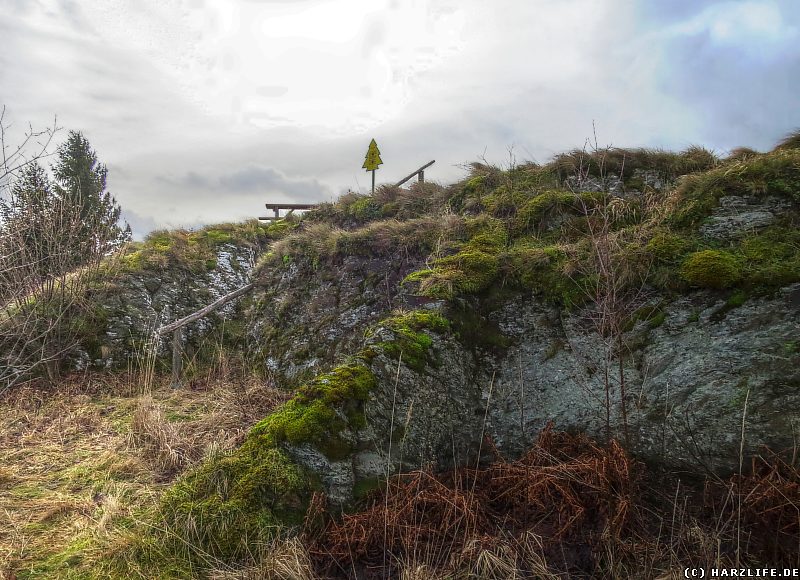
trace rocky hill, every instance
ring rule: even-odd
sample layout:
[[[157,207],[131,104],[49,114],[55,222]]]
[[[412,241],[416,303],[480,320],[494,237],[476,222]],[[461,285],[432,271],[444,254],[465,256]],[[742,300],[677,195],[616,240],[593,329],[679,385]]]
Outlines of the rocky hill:
[[[254,293],[187,330],[188,353],[201,366],[207,337],[242,355],[250,368],[294,394],[289,401],[257,424],[236,451],[210,456],[178,480],[161,498],[160,515],[170,533],[159,541],[161,557],[165,545],[190,546],[194,557],[240,562],[254,543],[303,522],[313,492],[323,492],[331,504],[347,511],[391,473],[429,466],[438,471],[522,455],[551,421],[556,429],[619,443],[646,464],[695,476],[729,476],[765,445],[777,453],[795,446],[800,405],[800,153],[796,135],[767,154],[739,149],[724,160],[697,146],[680,153],[638,149],[567,152],[544,165],[526,164],[503,168],[474,163],[467,179],[452,185],[416,184],[409,189],[382,187],[372,196],[349,194],[304,215],[265,227],[255,223],[152,235],[122,257],[119,271],[96,295],[102,332],[92,332],[70,364],[103,368],[125,367],[140,351],[154,324],[171,321],[252,280]],[[152,538],[132,549],[138,559],[152,557]]]

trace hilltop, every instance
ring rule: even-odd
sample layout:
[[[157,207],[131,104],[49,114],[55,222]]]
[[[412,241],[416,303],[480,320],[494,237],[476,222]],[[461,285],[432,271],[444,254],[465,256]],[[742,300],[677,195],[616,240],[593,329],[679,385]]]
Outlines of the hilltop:
[[[51,553],[43,546],[17,557],[16,576],[91,577],[298,577],[286,560],[301,562],[304,573],[397,575],[425,566],[419,577],[571,574],[612,577],[644,566],[635,546],[649,545],[649,576],[704,562],[718,549],[723,561],[796,565],[797,523],[782,519],[800,504],[800,479],[792,455],[800,406],[800,138],[794,134],[767,154],[740,148],[723,159],[698,146],[679,152],[615,148],[569,151],[544,164],[525,163],[501,168],[479,162],[456,184],[417,183],[406,189],[382,186],[372,195],[352,194],[268,226],[252,222],[152,234],[110,261],[80,315],[80,344],[62,362],[64,375],[79,370],[97,386],[79,402],[102,428],[109,404],[118,444],[107,453],[154,461],[149,468],[121,469],[117,460],[85,467],[97,484],[75,487],[80,498],[62,509],[86,512],[89,523]],[[185,389],[166,395],[169,344],[152,342],[153,327],[179,318],[252,281],[254,292],[186,329]],[[24,482],[10,469],[0,480],[15,502],[31,500],[26,491],[52,477],[62,495],[75,478],[38,471]],[[254,403],[235,413],[195,402],[219,390],[225,400],[246,395]],[[134,501],[121,492],[116,500],[133,506],[113,511],[106,500],[109,486],[129,489],[134,479],[150,500]],[[759,502],[737,519],[725,495],[744,491]],[[669,539],[643,524],[645,511],[664,523],[673,509]],[[64,524],[56,512],[35,521],[37,534]],[[684,488],[705,480],[718,487],[710,500]],[[675,517],[680,492],[698,509]],[[107,402],[122,392],[107,386],[124,376],[128,399]],[[769,479],[787,501],[777,503],[758,477]],[[661,476],[672,488],[654,499]],[[751,543],[742,550],[742,520]],[[51,387],[32,384],[45,400]],[[759,538],[776,521],[786,526]],[[217,445],[209,423],[220,423]],[[13,391],[5,405],[20,406]]]

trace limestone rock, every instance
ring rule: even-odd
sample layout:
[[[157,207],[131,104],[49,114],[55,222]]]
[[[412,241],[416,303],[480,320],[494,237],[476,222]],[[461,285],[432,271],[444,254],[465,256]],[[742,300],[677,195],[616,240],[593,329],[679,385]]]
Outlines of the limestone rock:
[[[740,239],[772,224],[776,219],[775,215],[785,208],[786,201],[775,198],[759,199],[736,196],[726,196],[719,199],[719,206],[714,209],[712,214],[700,228],[700,234],[707,238],[722,240]]]

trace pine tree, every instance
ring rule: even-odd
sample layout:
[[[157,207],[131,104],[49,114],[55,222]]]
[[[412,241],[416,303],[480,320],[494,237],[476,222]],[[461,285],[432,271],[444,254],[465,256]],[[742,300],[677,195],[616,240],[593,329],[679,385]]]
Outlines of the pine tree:
[[[92,254],[96,252],[109,253],[131,239],[130,226],[121,227],[120,222],[121,209],[114,198],[106,189],[107,167],[98,161],[97,155],[81,132],[70,131],[67,140],[58,150],[56,163],[53,167],[53,173],[56,181],[55,192],[66,207],[73,208],[80,208],[80,215],[84,226],[81,235],[77,236],[81,247],[72,248],[76,253],[76,266],[80,261],[80,255]]]
[[[44,168],[34,161],[27,165],[12,183],[9,197],[0,200],[0,215],[2,219],[4,234],[13,233],[13,236],[3,235],[3,258],[13,258],[15,264],[26,264],[31,274],[37,279],[62,273],[54,270],[61,251],[59,240],[52,235],[51,224],[56,223],[59,206],[58,200],[53,194],[53,186]],[[35,284],[36,280],[29,280]]]

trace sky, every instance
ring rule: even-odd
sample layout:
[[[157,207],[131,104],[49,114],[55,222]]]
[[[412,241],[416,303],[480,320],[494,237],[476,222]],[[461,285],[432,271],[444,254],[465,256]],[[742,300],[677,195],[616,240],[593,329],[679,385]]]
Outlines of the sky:
[[[465,176],[465,164],[482,159],[501,165],[525,161],[544,162],[560,151],[581,146],[596,133],[599,145],[682,148],[699,143],[722,154],[739,145],[767,150],[800,124],[800,0],[260,0],[0,0],[0,104],[5,106],[10,139],[27,127],[42,128],[56,120],[61,130],[54,145],[71,129],[83,132],[109,170],[108,185],[138,237],[158,227],[191,227],[264,215],[263,203],[331,201],[347,190],[369,192],[370,176],[361,167],[370,139],[376,138],[384,164],[377,170],[377,183],[396,181],[434,158],[425,178],[447,184]]]

